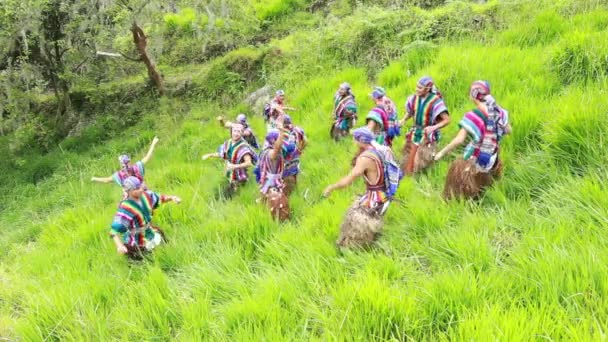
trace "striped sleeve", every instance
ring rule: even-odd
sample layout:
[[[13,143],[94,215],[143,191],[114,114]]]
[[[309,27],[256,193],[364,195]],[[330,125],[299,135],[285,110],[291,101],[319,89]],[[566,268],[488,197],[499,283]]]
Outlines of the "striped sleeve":
[[[225,144],[222,144],[218,147],[217,152],[221,158],[225,158],[225,152],[226,154],[225,148]]]
[[[372,109],[368,114],[366,118],[367,120],[371,120],[379,124],[382,130],[386,129],[385,128],[383,119],[380,113]]]
[[[120,171],[116,171],[118,172],[113,173],[112,178],[117,185],[122,186],[122,180],[120,176]]]
[[[459,127],[466,130],[469,136],[475,143],[480,142],[485,130],[485,125],[482,119],[477,115],[473,112],[468,112],[459,123]]]
[[[438,116],[443,113],[447,113],[448,111],[447,107],[444,102],[443,99],[439,99],[434,103],[432,111],[432,122],[435,122]]]
[[[136,174],[137,172],[143,177],[145,174],[145,167],[143,162],[142,161],[138,161],[134,166],[135,170],[136,168]]]
[[[415,97],[413,96],[409,96],[406,102],[405,108],[408,115],[411,116],[415,114],[414,111],[414,104],[413,102]]]
[[[161,199],[162,195],[159,194],[149,190],[145,192],[150,196],[151,200],[151,204],[153,209],[156,209],[161,203]]]
[[[131,224],[132,219],[123,213],[122,214],[119,210],[114,217],[113,221],[111,225],[110,235],[116,235],[124,233],[126,233]]]

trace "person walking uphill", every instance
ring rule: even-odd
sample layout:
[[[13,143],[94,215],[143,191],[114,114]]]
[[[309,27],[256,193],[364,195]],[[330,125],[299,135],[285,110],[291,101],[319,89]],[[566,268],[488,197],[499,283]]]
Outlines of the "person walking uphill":
[[[345,82],[340,85],[340,86],[334,97],[334,109],[333,111],[334,121],[331,128],[330,134],[333,139],[337,141],[348,134],[351,128],[356,124],[357,114],[357,105],[349,83]]]
[[[433,161],[433,155],[436,150],[436,145],[440,138],[440,129],[448,125],[450,121],[449,113],[440,93],[431,77],[425,76],[420,79],[417,84],[415,94],[408,97],[406,104],[406,115],[401,122],[402,126],[409,118],[413,118],[413,125],[406,135],[406,142],[403,149],[402,169],[407,175],[421,171],[429,166]]]
[[[487,81],[475,81],[470,88],[470,98],[476,106],[475,109],[465,114],[459,124],[460,129],[455,138],[445,147],[435,155],[434,159],[438,161],[458,146],[464,143],[468,136],[471,141],[465,149],[463,158],[453,162],[447,174],[443,195],[445,199],[458,198],[475,198],[482,194],[487,187],[491,186],[495,179],[500,177],[502,173],[502,166],[499,156],[499,147],[503,136],[512,132],[508,112],[497,105],[495,100],[491,94],[489,85]]]
[[[145,253],[149,252],[162,243],[165,238],[164,233],[159,228],[152,225],[152,220],[154,211],[160,204],[172,201],[179,204],[181,201],[179,197],[162,195],[151,191],[144,190],[143,184],[138,177],[130,176],[123,181],[123,189],[127,194],[127,198],[121,202],[111,225],[110,235],[115,243],[118,253],[124,254],[133,259],[141,259]]]
[[[155,136],[146,155],[139,161],[134,164],[130,164],[131,160],[128,154],[124,154],[118,157],[121,168],[112,175],[108,177],[92,177],[90,181],[104,183],[111,183],[113,182],[122,187],[124,180],[131,176],[135,177],[141,181],[145,190],[146,186],[144,183],[145,166],[151,158],[154,151],[155,147],[160,140]],[[123,200],[127,198],[127,194],[123,190]]]
[[[202,156],[203,161],[212,158],[222,158],[225,162],[226,176],[229,180],[229,184],[225,194],[228,198],[236,191],[239,186],[245,183],[248,179],[247,168],[253,166],[257,161],[257,157],[255,152],[243,137],[243,126],[240,124],[231,124],[231,139],[227,140],[219,147],[217,152],[206,154]]]
[[[347,187],[359,177],[363,177],[366,185],[366,193],[353,204],[346,214],[341,227],[340,236],[336,242],[339,247],[364,247],[372,243],[381,231],[383,223],[383,216],[387,209],[391,197],[394,193],[400,179],[393,179],[393,174],[387,172],[388,162],[395,167],[391,170],[399,171],[398,167],[394,162],[389,148],[375,143],[375,137],[372,131],[366,127],[362,127],[353,131],[354,139],[359,149],[357,154],[353,161],[353,168],[349,174],[336,183],[328,186],[324,191],[324,196],[328,197],[333,191]]]

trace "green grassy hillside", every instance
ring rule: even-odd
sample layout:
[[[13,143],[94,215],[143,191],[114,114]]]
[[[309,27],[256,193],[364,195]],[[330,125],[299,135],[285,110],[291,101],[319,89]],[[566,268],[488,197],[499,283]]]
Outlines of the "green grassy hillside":
[[[36,183],[23,183],[3,188],[0,227],[0,340],[244,340],[604,340],[608,331],[608,195],[608,125],[608,7],[601,1],[528,1],[478,4],[454,2],[429,10],[362,4],[351,12],[339,12],[349,1],[335,1],[331,13],[303,11],[306,1],[255,2],[259,15],[278,35],[264,46],[240,49],[230,55],[256,60],[256,51],[274,51],[281,56],[265,68],[262,76],[268,84],[286,89],[289,103],[298,109],[291,117],[306,131],[311,144],[302,157],[303,172],[297,190],[290,200],[294,217],[286,224],[274,223],[263,206],[255,203],[258,188],[251,182],[228,202],[217,196],[223,181],[221,161],[200,161],[201,154],[215,150],[228,135],[213,119],[222,112],[232,116],[245,109],[258,135],[264,135],[263,119],[240,102],[251,88],[239,86],[231,93],[213,93],[211,87],[238,86],[229,76],[235,73],[226,57],[201,65],[167,68],[165,77],[180,79],[204,70],[206,88],[190,97],[142,98],[146,113],[136,124],[119,129],[107,142],[78,149],[79,140],[65,142],[34,165],[36,171],[52,164],[50,175]],[[343,214],[363,187],[362,182],[322,200],[321,190],[347,173],[355,149],[351,141],[331,142],[328,133],[333,94],[341,81],[350,81],[364,114],[373,104],[367,95],[374,84],[383,85],[402,111],[405,98],[413,92],[418,77],[431,74],[445,96],[453,122],[445,131],[441,146],[454,136],[459,118],[471,107],[467,87],[476,79],[488,79],[498,102],[510,111],[514,134],[504,139],[505,176],[478,202],[442,202],[440,195],[451,156],[425,175],[404,179],[397,196],[403,203],[392,204],[377,248],[371,251],[338,251],[334,246]],[[155,134],[162,139],[147,169],[147,184],[156,191],[182,196],[183,204],[162,206],[154,218],[171,239],[144,263],[132,263],[117,254],[107,233],[121,191],[114,185],[91,184],[89,177],[109,175],[116,167],[116,158],[123,150],[141,157]],[[395,153],[401,150],[403,137],[396,140]],[[282,16],[302,25],[292,27]]]

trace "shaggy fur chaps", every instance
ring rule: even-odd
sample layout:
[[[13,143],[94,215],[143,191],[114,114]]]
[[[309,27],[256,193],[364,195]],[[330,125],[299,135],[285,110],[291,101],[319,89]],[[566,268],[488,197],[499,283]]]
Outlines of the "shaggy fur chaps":
[[[271,215],[274,219],[277,219],[281,222],[288,220],[290,217],[290,210],[287,197],[284,193],[274,188],[271,188],[266,195],[265,201],[270,211]]]
[[[417,173],[422,171],[431,166],[434,162],[433,157],[435,153],[437,144],[433,143],[428,144],[424,143],[417,148],[414,164],[413,173]],[[409,160],[411,152],[414,146],[411,141],[407,141],[403,149],[402,156],[402,165],[401,167],[404,174],[407,174],[407,170],[406,170]]]
[[[478,171],[474,161],[459,159],[452,163],[448,172],[443,193],[443,197],[447,200],[456,198],[471,199],[476,199],[480,197],[486,189],[492,185],[494,181],[502,176],[503,167],[501,161],[497,160],[493,169],[488,173]]]
[[[336,243],[340,247],[369,247],[376,239],[381,232],[383,224],[383,218],[378,214],[376,210],[362,207],[357,200],[346,213],[341,228],[340,235]]]

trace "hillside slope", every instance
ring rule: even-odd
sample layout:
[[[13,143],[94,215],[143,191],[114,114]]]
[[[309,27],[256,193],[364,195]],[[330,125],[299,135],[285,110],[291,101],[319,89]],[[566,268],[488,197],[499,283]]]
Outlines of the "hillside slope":
[[[606,117],[608,110],[608,7],[601,1],[524,1],[511,4],[453,2],[430,11],[362,6],[340,18],[322,13],[295,12],[316,24],[292,29],[263,47],[281,55],[264,76],[269,84],[286,89],[289,103],[298,109],[291,118],[305,129],[311,143],[303,155],[301,180],[290,202],[294,215],[286,225],[273,222],[263,206],[256,204],[257,188],[250,183],[228,202],[216,195],[223,182],[221,162],[200,161],[201,154],[215,150],[228,134],[213,121],[219,112],[232,116],[245,109],[258,135],[264,132],[263,120],[241,103],[226,102],[219,96],[145,98],[150,113],[106,142],[81,151],[59,148],[49,155],[60,165],[55,173],[35,185],[21,184],[5,191],[0,224],[0,337],[12,340],[431,340],[601,340],[608,329],[608,240],[605,233],[608,223]],[[369,88],[379,83],[401,107],[420,76],[431,74],[446,98],[453,122],[444,133],[442,146],[456,134],[458,118],[472,106],[467,97],[470,82],[487,78],[499,103],[510,110],[514,133],[504,143],[505,177],[479,202],[444,202],[439,198],[449,163],[458,153],[423,175],[403,180],[397,196],[402,202],[390,207],[378,248],[368,252],[338,251],[334,246],[342,217],[362,183],[322,200],[322,189],[348,172],[354,148],[349,140],[334,144],[327,135],[334,92],[341,81],[351,82],[363,113],[370,109]],[[116,166],[116,156],[123,151],[142,156],[154,134],[162,139],[147,169],[147,183],[158,192],[181,195],[183,204],[162,206],[154,218],[171,240],[144,263],[130,263],[117,254],[107,234],[120,192],[115,185],[90,184],[91,175],[109,175]],[[197,73],[202,66],[194,65],[168,71],[167,76]],[[405,18],[419,21],[422,28],[403,23]],[[398,138],[394,150],[399,152],[404,138]],[[245,86],[236,98],[245,99]]]

